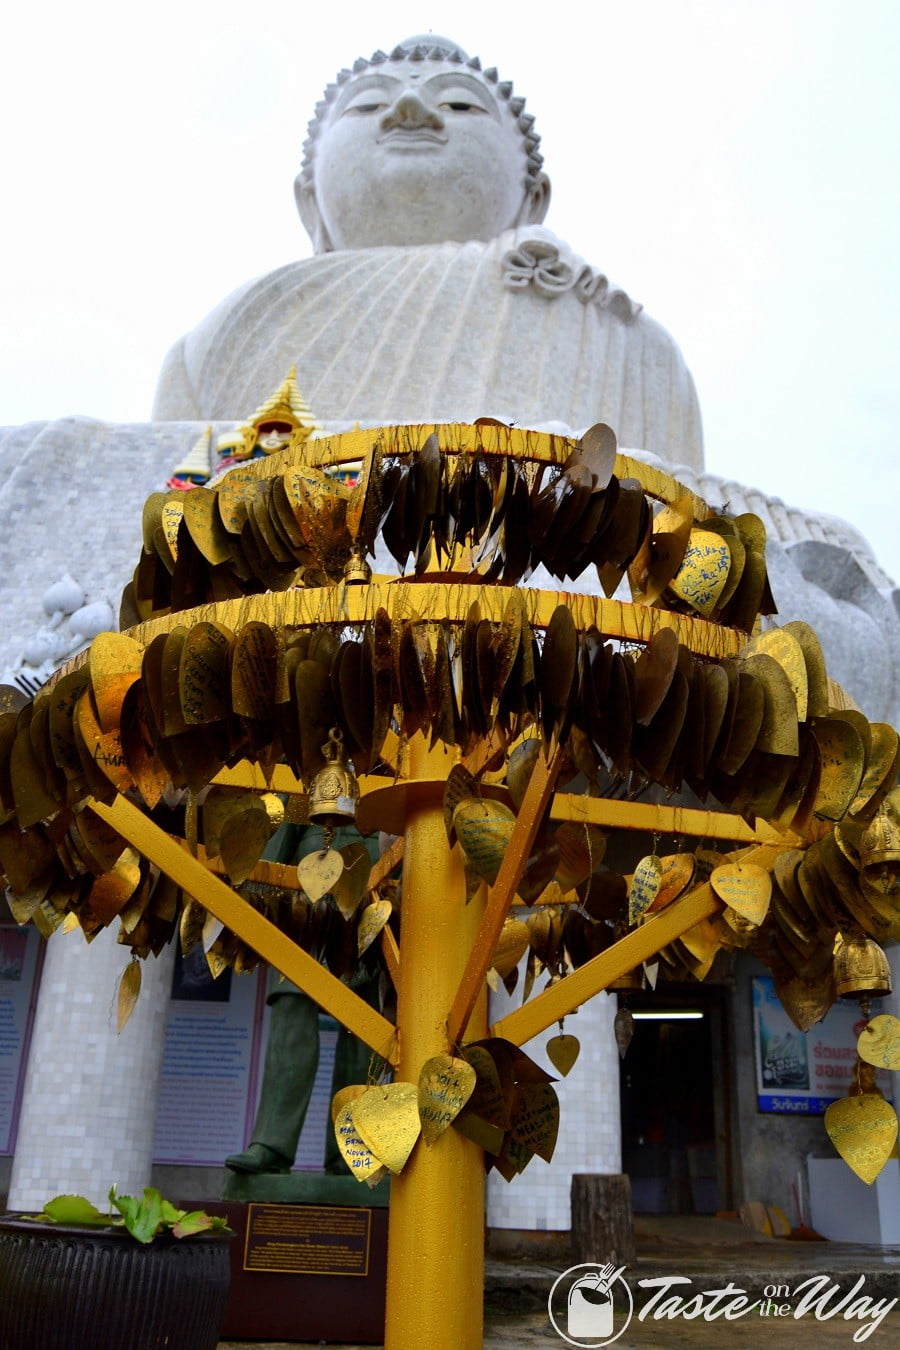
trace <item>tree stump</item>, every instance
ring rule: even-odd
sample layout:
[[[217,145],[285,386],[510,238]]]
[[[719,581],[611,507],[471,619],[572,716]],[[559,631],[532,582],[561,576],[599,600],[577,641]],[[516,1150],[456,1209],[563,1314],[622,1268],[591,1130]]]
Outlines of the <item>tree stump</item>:
[[[571,1195],[571,1232],[573,1261],[577,1263],[612,1264],[620,1265],[633,1263],[635,1258],[630,1180],[627,1175],[576,1174],[572,1176]]]

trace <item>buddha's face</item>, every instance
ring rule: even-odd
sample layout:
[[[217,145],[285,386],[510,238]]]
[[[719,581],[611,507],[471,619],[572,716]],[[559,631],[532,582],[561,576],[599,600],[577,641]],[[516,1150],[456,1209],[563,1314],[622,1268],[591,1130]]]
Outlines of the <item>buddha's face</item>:
[[[526,188],[526,153],[523,137],[509,108],[496,97],[490,84],[470,69],[437,60],[388,62],[368,69],[346,83],[327,112],[317,140],[312,187],[297,183],[298,205],[317,252],[384,245],[409,245],[493,238],[508,227],[542,218],[546,207],[546,180],[542,178]]]

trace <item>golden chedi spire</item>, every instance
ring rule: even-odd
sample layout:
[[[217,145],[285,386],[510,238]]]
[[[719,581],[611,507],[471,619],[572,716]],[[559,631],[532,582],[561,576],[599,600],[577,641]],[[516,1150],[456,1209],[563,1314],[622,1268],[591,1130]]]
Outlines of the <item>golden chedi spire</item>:
[[[234,431],[220,436],[218,443],[219,453],[228,457],[229,462],[258,457],[303,444],[313,432],[322,429],[299,390],[296,379],[296,367],[292,366],[286,378],[267,400],[258,407],[252,418]]]
[[[211,475],[211,458],[212,426],[208,425],[185,456],[181,459],[174,469],[172,478],[166,483],[168,488],[186,489],[205,484]]]

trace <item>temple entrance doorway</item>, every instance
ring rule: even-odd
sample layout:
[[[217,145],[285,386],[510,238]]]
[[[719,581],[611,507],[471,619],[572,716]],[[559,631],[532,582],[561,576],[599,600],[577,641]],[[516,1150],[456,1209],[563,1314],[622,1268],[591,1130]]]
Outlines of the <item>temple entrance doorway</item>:
[[[727,1039],[727,993],[724,988],[672,984],[665,995],[627,994],[627,1005],[634,1018],[634,1035],[620,1067],[620,1097],[623,1169],[631,1178],[633,1211],[637,1214],[714,1214],[733,1206],[730,1158],[730,1069]]]

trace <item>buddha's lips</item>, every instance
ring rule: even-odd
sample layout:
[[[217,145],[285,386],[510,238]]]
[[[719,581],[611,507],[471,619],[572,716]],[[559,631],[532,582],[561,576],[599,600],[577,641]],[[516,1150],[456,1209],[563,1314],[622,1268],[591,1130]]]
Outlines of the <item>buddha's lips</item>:
[[[444,145],[447,141],[447,136],[427,128],[405,129],[396,128],[384,133],[378,139],[381,144],[392,144],[397,147],[409,146],[416,147],[426,144]]]

